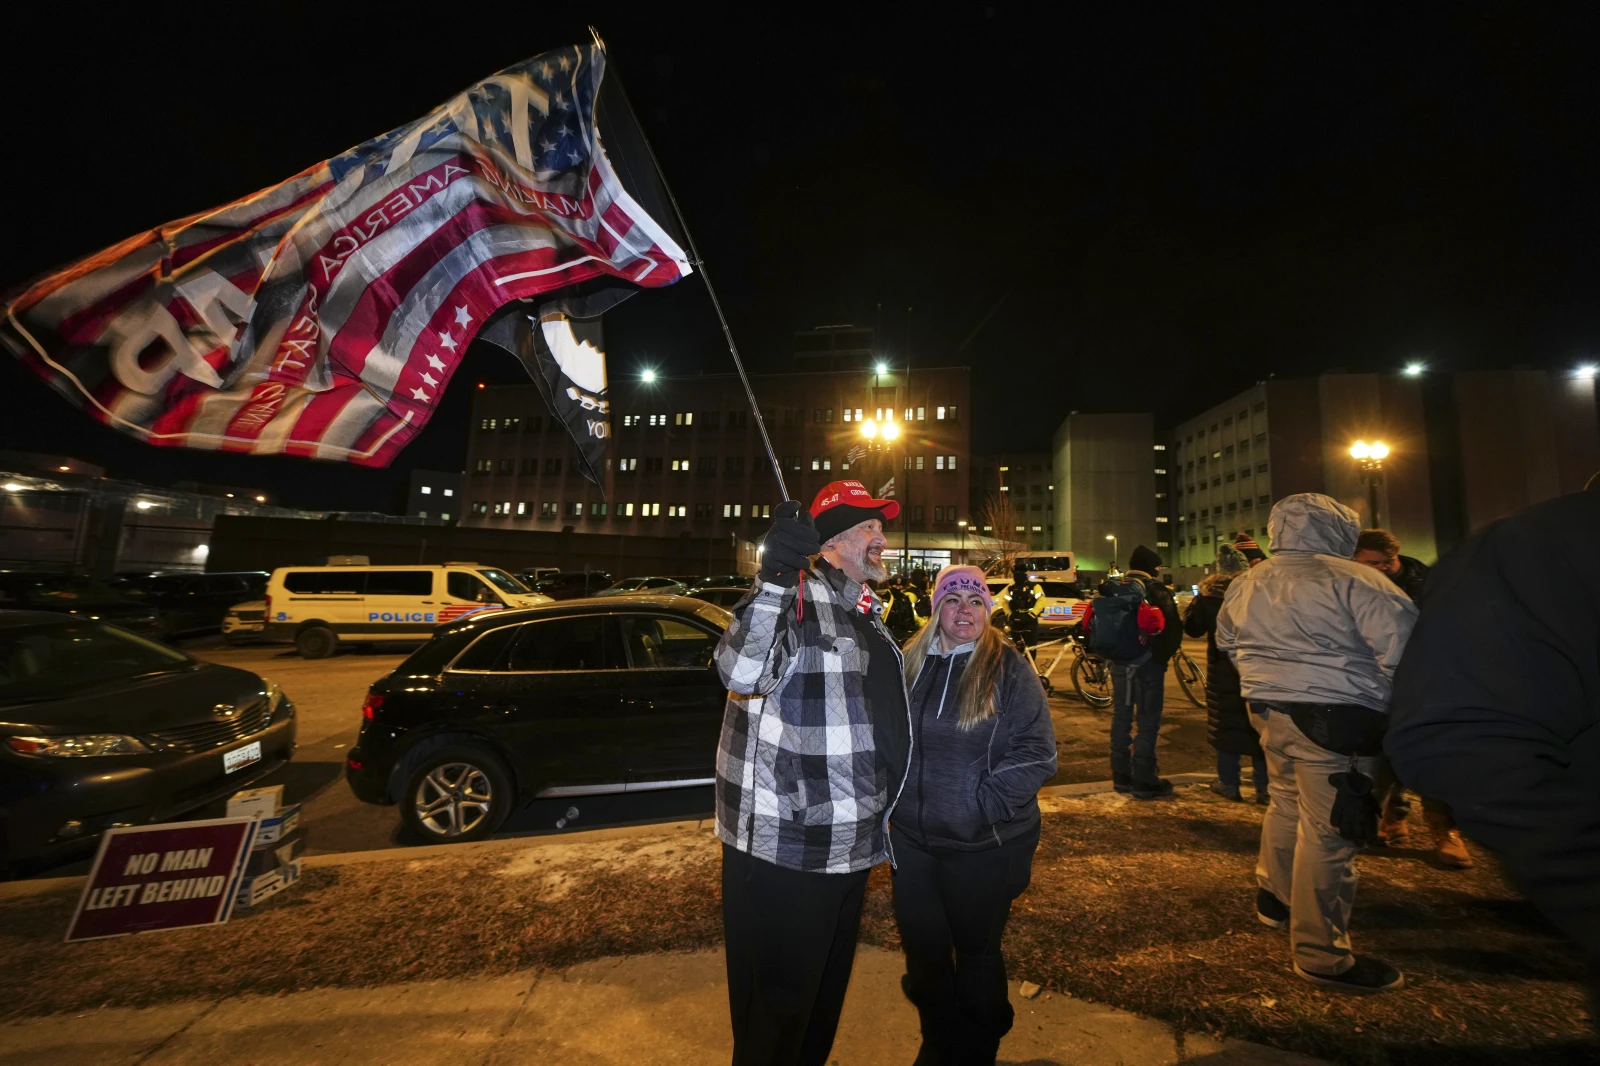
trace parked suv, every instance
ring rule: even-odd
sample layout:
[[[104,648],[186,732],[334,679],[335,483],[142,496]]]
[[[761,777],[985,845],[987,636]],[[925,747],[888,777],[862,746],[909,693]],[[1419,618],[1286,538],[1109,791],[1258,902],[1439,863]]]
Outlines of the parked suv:
[[[264,594],[270,574],[262,571],[213,573],[168,573],[124,581],[122,588],[131,597],[154,607],[157,611],[162,630],[169,637],[218,631],[231,607],[244,601],[259,600]]]
[[[675,595],[579,599],[528,610],[494,612],[440,626],[432,640],[369,690],[357,745],[347,755],[346,778],[354,794],[367,804],[398,804],[404,824],[428,842],[468,841],[491,835],[518,804],[533,798],[687,787],[711,783],[727,690],[712,665],[712,654],[731,617],[723,608]]]

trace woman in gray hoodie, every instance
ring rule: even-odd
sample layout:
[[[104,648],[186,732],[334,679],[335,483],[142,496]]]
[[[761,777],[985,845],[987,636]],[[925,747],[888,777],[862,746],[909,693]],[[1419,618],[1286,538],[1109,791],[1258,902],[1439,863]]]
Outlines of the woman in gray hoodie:
[[[907,775],[892,815],[891,844],[895,909],[908,967],[901,985],[920,1013],[923,1043],[917,1064],[993,1064],[1001,1039],[1013,1023],[1000,944],[1011,903],[1028,885],[1041,824],[1036,791],[1057,772],[1055,739],[1046,696],[1035,671],[988,621],[994,607],[983,573],[975,566],[953,566],[942,569],[935,584],[932,621],[905,646],[905,667],[914,736]]]

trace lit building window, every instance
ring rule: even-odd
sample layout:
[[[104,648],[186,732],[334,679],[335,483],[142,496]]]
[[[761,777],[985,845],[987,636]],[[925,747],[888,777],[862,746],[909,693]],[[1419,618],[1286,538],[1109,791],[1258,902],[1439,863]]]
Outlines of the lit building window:
[[[420,489],[420,493],[424,495],[428,495],[432,493],[432,488],[429,486],[422,486]]]
[[[692,425],[694,416],[693,412],[680,412],[675,415],[675,425],[684,426]]]
[[[660,503],[644,503],[640,505],[640,515],[643,517],[660,517]]]

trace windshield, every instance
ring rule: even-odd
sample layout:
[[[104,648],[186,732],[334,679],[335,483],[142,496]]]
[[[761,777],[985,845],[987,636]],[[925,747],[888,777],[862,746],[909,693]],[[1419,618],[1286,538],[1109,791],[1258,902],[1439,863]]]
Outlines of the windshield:
[[[479,574],[500,590],[508,593],[519,594],[526,594],[531,590],[510,575],[501,570],[489,568],[477,570]]]
[[[110,681],[129,679],[150,673],[184,668],[194,662],[187,655],[136,636],[92,621],[14,629],[0,632],[0,703],[54,698]]]
[[[1073,558],[1069,556],[1053,557],[1024,557],[1017,559],[1017,565],[1023,565],[1026,570],[1034,572],[1069,571],[1074,568]]]

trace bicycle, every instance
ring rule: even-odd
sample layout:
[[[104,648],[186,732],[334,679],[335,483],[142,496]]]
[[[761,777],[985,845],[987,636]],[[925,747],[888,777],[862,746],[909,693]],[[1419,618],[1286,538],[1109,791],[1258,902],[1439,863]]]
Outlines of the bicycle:
[[[1200,708],[1205,708],[1205,675],[1203,670],[1181,647],[1173,658],[1173,667],[1181,688],[1191,703]]]
[[[1069,642],[1075,657],[1071,672],[1074,689],[1080,699],[1091,706],[1099,708],[1110,706],[1113,701],[1113,685],[1110,665],[1106,660],[1089,650],[1086,637],[1080,624],[1072,629]]]

